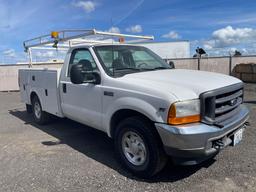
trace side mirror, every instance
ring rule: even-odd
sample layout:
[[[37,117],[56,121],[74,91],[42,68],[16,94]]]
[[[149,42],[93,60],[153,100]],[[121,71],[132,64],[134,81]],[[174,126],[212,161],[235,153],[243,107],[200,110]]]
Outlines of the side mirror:
[[[90,71],[84,71],[84,66],[81,64],[76,64],[71,67],[70,74],[70,78],[72,83],[75,84],[89,83],[94,84],[100,84],[101,81],[100,74],[96,72]]]
[[[172,69],[175,69],[175,66],[173,61],[169,61],[169,64]]]
[[[72,83],[75,84],[82,84],[84,81],[83,66],[84,65],[79,64],[75,64],[77,65],[73,65],[71,68],[70,73],[70,78]]]

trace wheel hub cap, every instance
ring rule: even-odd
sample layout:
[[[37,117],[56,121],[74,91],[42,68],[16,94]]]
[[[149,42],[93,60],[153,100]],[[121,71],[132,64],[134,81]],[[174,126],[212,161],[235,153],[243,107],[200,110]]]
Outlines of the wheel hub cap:
[[[41,116],[41,109],[40,104],[36,102],[34,106],[34,111],[35,115],[39,120]]]
[[[146,160],[146,155],[147,153],[146,148],[144,142],[140,136],[137,133],[130,131],[123,135],[122,142],[122,146],[123,152],[128,161],[134,165],[139,166],[143,164]]]

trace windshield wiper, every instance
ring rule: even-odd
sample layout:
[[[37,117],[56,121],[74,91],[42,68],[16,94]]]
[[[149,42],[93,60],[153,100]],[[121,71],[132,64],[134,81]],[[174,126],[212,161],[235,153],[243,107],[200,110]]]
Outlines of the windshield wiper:
[[[164,69],[169,69],[171,68],[163,67],[156,67],[154,68],[153,69],[153,70]]]
[[[169,69],[171,68],[161,67],[156,67],[154,68],[141,68],[140,70],[150,71],[154,70],[165,69]]]
[[[134,68],[124,67],[126,68],[114,68],[114,70],[131,70],[140,71],[140,69]]]

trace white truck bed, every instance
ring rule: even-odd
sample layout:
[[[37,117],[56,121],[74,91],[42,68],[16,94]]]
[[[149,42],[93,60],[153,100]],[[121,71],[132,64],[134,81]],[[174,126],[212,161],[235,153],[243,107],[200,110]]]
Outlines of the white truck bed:
[[[19,72],[19,84],[21,95],[21,100],[27,104],[31,104],[31,101],[30,96],[32,92],[35,92],[39,98],[42,106],[42,109],[47,112],[57,116],[62,117],[62,114],[60,104],[59,86],[60,69],[56,68],[47,69],[39,68],[34,69],[30,68],[32,69],[20,69]]]

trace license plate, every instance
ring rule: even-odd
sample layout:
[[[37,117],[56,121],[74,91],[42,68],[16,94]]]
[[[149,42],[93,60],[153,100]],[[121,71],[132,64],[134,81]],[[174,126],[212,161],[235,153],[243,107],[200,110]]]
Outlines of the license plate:
[[[241,142],[243,135],[243,133],[244,129],[242,128],[243,129],[239,129],[239,130],[235,132],[233,139],[233,146],[234,146]]]

